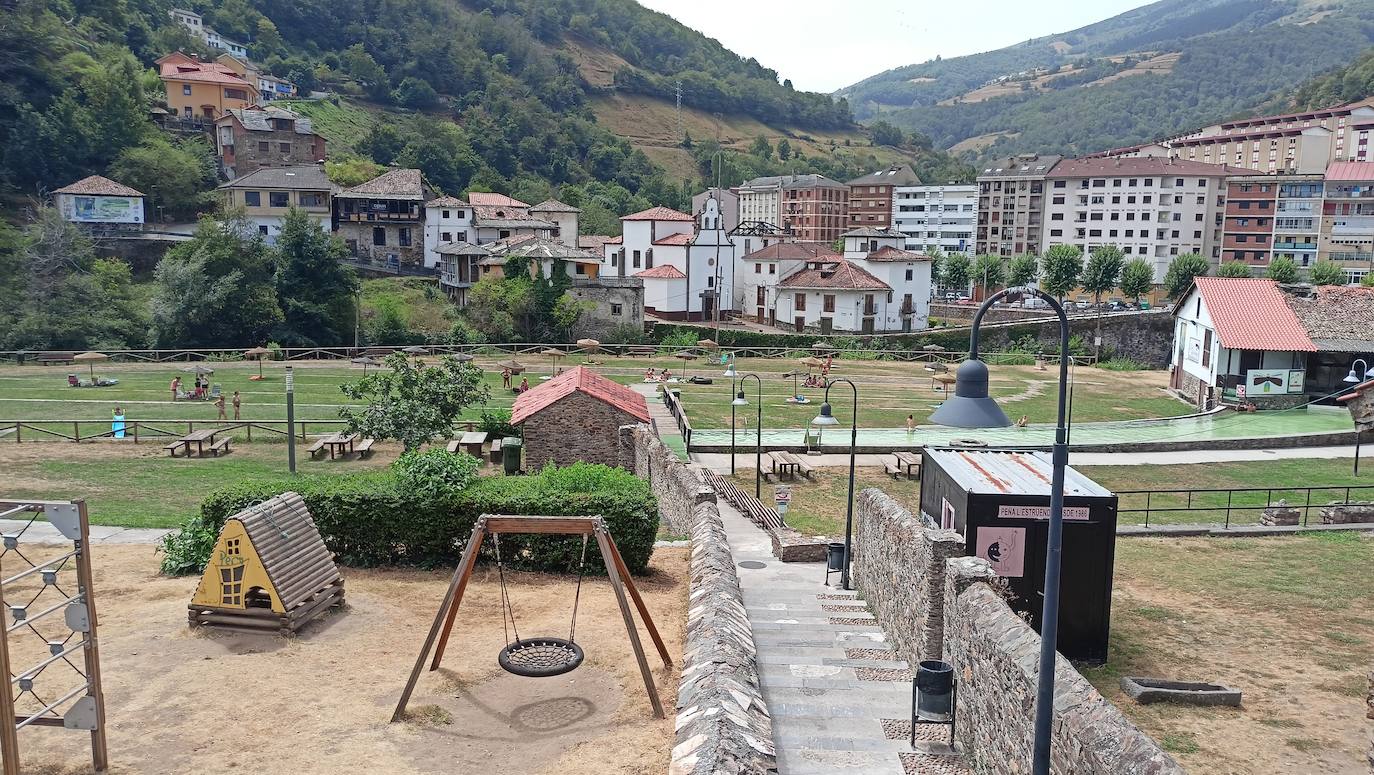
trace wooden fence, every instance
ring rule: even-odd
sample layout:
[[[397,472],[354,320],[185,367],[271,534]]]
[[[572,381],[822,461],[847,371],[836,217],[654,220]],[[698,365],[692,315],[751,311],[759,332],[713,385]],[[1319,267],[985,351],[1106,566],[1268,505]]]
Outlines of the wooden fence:
[[[162,419],[137,420],[130,419],[123,421],[124,438],[136,443],[144,439],[178,438],[200,428],[217,428],[220,432],[242,431],[246,440],[252,442],[255,429],[260,435],[284,437],[288,434],[286,420],[224,421]],[[12,440],[16,443],[38,440],[60,440],[78,442],[117,438],[110,419],[96,420],[58,420],[0,421],[0,441]],[[347,422],[341,419],[297,419],[293,424],[297,437],[303,440],[307,438],[313,428],[317,434],[331,433],[342,429]],[[465,420],[458,423],[458,427],[465,431],[473,431],[479,421]]]

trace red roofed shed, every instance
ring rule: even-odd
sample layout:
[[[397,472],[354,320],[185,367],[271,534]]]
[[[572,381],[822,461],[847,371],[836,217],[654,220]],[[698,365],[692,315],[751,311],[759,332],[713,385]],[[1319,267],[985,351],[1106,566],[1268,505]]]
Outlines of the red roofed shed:
[[[512,410],[511,424],[522,426],[526,470],[538,470],[550,463],[565,466],[579,461],[616,466],[619,461],[619,430],[621,426],[650,422],[646,398],[637,392],[580,365],[517,397]]]

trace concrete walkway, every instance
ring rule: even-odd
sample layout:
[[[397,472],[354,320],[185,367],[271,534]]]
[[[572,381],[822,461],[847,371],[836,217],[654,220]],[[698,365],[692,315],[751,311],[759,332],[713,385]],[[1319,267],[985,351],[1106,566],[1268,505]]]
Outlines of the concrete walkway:
[[[169,529],[145,529],[110,526],[91,525],[89,529],[90,540],[94,543],[125,544],[152,544],[160,542],[162,538],[173,531]],[[11,535],[24,531],[20,542],[44,544],[71,543],[61,533],[40,515],[30,526],[28,520],[4,519],[0,521],[0,534]]]
[[[723,500],[718,504],[739,576],[744,601],[757,646],[762,691],[771,713],[780,775],[947,773],[967,772],[960,757],[948,745],[948,727],[931,725],[919,726],[915,750],[909,743],[912,679],[906,662],[896,659],[876,621],[856,594],[825,586],[823,563],[781,563],[772,556],[769,537]]]

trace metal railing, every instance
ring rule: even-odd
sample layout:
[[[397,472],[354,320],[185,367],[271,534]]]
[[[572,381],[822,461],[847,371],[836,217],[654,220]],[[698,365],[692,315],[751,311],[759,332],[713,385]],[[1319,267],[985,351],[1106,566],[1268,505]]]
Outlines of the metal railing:
[[[691,443],[692,429],[685,410],[680,400],[668,385],[664,385],[662,393],[665,405],[673,418],[686,445],[687,449],[691,450]]]
[[[1294,487],[1140,490],[1118,490],[1118,517],[1121,524],[1140,524],[1149,528],[1153,515],[1156,524],[1201,524],[1223,522],[1227,528],[1244,517],[1253,517],[1243,524],[1256,524],[1266,508],[1281,506],[1301,511],[1301,526],[1307,527],[1313,509],[1319,510],[1334,505],[1349,505],[1374,500],[1374,484]],[[1198,515],[1198,519],[1184,522],[1163,515],[1180,515],[1184,514]],[[1143,515],[1143,522],[1126,522],[1122,518],[1128,515]]]

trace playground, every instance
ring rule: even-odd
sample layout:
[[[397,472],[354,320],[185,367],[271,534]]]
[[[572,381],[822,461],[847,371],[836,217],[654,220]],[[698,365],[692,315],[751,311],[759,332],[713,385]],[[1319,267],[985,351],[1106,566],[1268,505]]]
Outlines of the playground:
[[[198,577],[167,578],[158,574],[158,559],[149,546],[102,545],[93,553],[111,759],[121,772],[382,772],[403,774],[441,772],[611,773],[662,773],[672,742],[672,708],[679,677],[654,658],[649,663],[670,717],[654,719],[616,601],[605,577],[587,577],[582,590],[576,637],[587,657],[580,669],[559,677],[534,679],[505,674],[496,662],[504,642],[496,568],[479,566],[468,589],[441,669],[423,676],[403,723],[387,723],[453,569],[342,569],[348,589],[347,607],[305,627],[295,638],[186,628],[186,607]],[[687,600],[687,549],[660,548],[654,555],[648,575],[634,579],[676,663],[681,652]],[[507,582],[523,630],[565,634],[576,576],[508,572]],[[25,731],[25,772],[79,772],[90,765],[87,751],[61,728]]]

